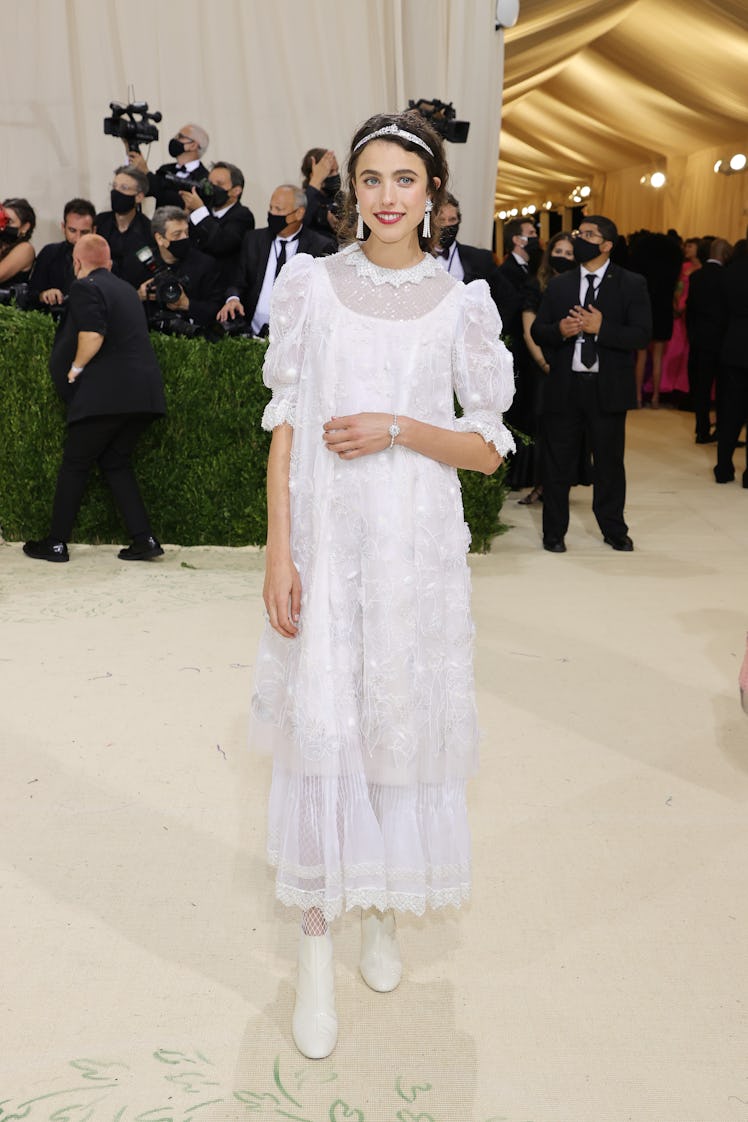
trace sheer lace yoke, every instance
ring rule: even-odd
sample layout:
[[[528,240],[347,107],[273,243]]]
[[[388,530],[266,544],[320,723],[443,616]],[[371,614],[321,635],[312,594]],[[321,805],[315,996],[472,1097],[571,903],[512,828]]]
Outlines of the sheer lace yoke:
[[[359,315],[391,320],[416,320],[432,312],[454,289],[457,282],[442,269],[432,257],[425,255],[421,262],[410,268],[400,270],[383,268],[370,262],[358,244],[354,243],[335,255],[324,259],[323,266],[336,296],[342,305]]]

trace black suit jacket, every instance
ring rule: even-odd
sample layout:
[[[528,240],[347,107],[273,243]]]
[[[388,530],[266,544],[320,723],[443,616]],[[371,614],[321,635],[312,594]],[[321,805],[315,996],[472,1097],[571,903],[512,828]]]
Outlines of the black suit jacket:
[[[726,325],[722,286],[725,266],[709,261],[689,275],[689,290],[686,305],[686,325],[690,345],[694,349],[719,355],[722,344],[722,335]]]
[[[623,412],[636,407],[635,366],[635,351],[646,347],[650,340],[652,331],[651,305],[644,278],[610,263],[599,286],[595,302],[603,317],[597,343],[599,371],[596,377],[599,408],[604,412]],[[544,384],[543,407],[545,412],[563,412],[568,405],[572,379],[578,376],[571,370],[576,337],[566,339],[562,336],[558,324],[580,300],[580,268],[552,278],[543,295],[530,334],[542,349],[550,366],[550,371]]]
[[[238,295],[245,309],[245,317],[248,323],[252,320],[262,288],[269,256],[272,250],[274,236],[268,227],[251,231],[245,237],[242,247],[239,266],[232,285],[226,290],[226,297]],[[315,258],[330,255],[330,241],[302,226],[299,232],[297,253],[306,253]]]
[[[492,298],[499,312],[503,326],[508,330],[513,320],[520,310],[520,298],[518,289],[507,279],[496,264],[490,251],[458,242],[456,246],[464,272],[464,283],[469,283],[476,279],[484,279],[488,283]]]
[[[72,283],[66,312],[58,328],[49,362],[51,375],[59,394],[68,404],[68,423],[94,416],[128,414],[162,415],[166,412],[161,373],[150,340],[141,301],[131,285],[102,268]],[[67,381],[67,374],[75,356],[79,331],[92,331],[105,335],[100,349],[72,386]]]
[[[723,307],[726,317],[725,331],[721,354],[722,360],[729,366],[748,367],[748,258],[739,258],[721,270],[720,287],[723,297]],[[699,272],[691,273],[691,281]]]
[[[197,223],[190,222],[189,227],[191,240],[200,251],[214,258],[219,268],[221,284],[224,290],[233,282],[238,266],[243,239],[247,233],[255,228],[255,220],[251,210],[237,202],[220,219],[210,214]]]
[[[66,296],[75,280],[72,263],[72,254],[73,246],[66,241],[45,245],[35,260],[29,284],[31,293],[38,299],[40,293],[49,289],[58,289]]]
[[[183,201],[177,189],[164,179],[165,174],[175,174],[179,165],[176,162],[162,165],[154,173],[148,172],[149,189],[147,195],[155,197],[157,208],[166,205],[178,206],[183,210]],[[193,180],[205,180],[208,176],[208,170],[201,162],[198,167],[191,172],[189,178]]]

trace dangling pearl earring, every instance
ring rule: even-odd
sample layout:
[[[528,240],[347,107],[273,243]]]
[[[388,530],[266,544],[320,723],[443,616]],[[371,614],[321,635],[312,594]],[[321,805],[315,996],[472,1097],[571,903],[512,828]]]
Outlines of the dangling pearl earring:
[[[425,208],[425,212],[423,222],[423,230],[422,235],[424,239],[430,238],[431,234],[430,216],[433,209],[433,202],[431,198],[428,198]]]
[[[356,240],[363,240],[364,236],[364,224],[363,219],[361,215],[359,205],[357,200],[356,205],[356,212],[358,216],[357,228],[356,229]]]

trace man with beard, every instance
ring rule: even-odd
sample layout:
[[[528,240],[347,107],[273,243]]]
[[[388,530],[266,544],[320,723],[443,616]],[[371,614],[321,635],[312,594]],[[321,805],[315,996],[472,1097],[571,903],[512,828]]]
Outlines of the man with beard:
[[[64,241],[45,245],[36,259],[29,284],[31,293],[42,307],[53,307],[61,305],[68,294],[74,279],[72,256],[74,246],[82,235],[93,233],[96,212],[92,203],[85,199],[75,198],[66,203],[61,225]]]

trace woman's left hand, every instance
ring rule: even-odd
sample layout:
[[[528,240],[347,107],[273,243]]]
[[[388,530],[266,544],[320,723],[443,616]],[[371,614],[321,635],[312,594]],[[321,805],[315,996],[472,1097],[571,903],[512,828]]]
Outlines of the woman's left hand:
[[[323,438],[328,448],[342,458],[350,459],[382,451],[390,447],[391,439],[389,429],[395,419],[392,413],[360,413],[346,417],[334,417],[323,425]]]

